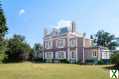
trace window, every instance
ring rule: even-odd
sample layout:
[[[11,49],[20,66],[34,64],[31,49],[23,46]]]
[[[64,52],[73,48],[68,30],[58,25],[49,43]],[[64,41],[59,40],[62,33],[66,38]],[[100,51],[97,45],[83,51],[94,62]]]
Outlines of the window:
[[[64,58],[64,52],[59,52],[59,58]]]
[[[93,56],[97,56],[97,54],[95,50],[93,53]]]
[[[52,48],[52,41],[45,41],[45,48]]]
[[[75,52],[72,52],[72,58],[76,58],[76,56]]]
[[[48,52],[47,54],[47,58],[51,58],[51,52]]]
[[[51,41],[49,41],[48,44],[48,48],[51,48]]]
[[[63,48],[65,44],[65,39],[59,39],[61,40],[57,40],[57,45],[55,45],[59,48]]]
[[[63,40],[59,40],[58,42],[58,46],[61,47],[63,46]]]
[[[72,53],[72,58],[76,58],[76,54],[73,50]]]
[[[68,28],[66,27],[64,27],[60,29],[60,34],[63,34],[68,32]]]
[[[65,52],[63,51],[58,51],[60,52],[56,52],[56,59],[64,59],[65,57]]]
[[[108,51],[102,51],[102,59],[109,59],[110,57],[110,52]]]
[[[45,41],[45,48],[48,48],[48,41]]]
[[[45,54],[45,58],[48,59],[52,59],[53,57],[53,52],[46,52]]]
[[[70,45],[71,47],[75,47],[76,45],[76,39],[71,39],[70,41]]]

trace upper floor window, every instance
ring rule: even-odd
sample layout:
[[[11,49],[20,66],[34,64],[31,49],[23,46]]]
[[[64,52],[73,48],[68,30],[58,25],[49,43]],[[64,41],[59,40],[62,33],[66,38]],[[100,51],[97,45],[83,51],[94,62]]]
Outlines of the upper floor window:
[[[45,41],[45,48],[48,48],[48,41]]]
[[[52,41],[51,40],[49,41],[45,41],[45,48],[47,49],[52,48]]]
[[[70,39],[70,45],[71,47],[75,47],[76,45],[76,39]]]
[[[65,39],[59,39],[58,41],[57,39],[56,46],[59,48],[63,48],[65,45]]]

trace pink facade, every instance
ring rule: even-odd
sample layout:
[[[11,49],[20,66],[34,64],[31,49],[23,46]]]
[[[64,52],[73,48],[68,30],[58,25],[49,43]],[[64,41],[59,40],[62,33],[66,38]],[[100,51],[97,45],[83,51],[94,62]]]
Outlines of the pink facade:
[[[43,58],[48,62],[60,62],[60,60],[64,60],[64,59],[72,63],[76,62],[80,62],[79,61],[83,63],[85,63],[86,60],[92,58],[90,57],[94,57],[92,55],[92,51],[93,53],[94,51],[95,53],[95,49],[91,49],[92,45],[91,44],[91,40],[86,38],[83,33],[79,33],[76,31],[76,27],[73,25],[76,25],[72,22],[69,22],[68,26],[64,26],[60,28],[54,28],[52,32],[51,33],[47,33],[46,29],[44,35],[44,36],[43,40],[44,38],[44,49],[43,56],[44,54]],[[98,54],[97,55],[97,59],[99,59]],[[98,51],[97,54],[100,51],[98,50],[96,50],[97,51]],[[64,23],[63,25],[65,25]],[[90,58],[88,58],[89,56]]]

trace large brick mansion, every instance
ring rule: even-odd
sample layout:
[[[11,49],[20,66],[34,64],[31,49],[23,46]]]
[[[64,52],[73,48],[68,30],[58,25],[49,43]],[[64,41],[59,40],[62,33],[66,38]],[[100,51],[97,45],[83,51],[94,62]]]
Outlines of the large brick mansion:
[[[44,32],[43,45],[44,45],[43,58],[44,60],[45,58],[46,62],[59,62],[64,59],[72,63],[75,63],[80,61],[82,63],[86,63],[88,61],[92,61],[93,63],[97,63],[97,61],[101,60],[101,59],[105,61],[109,60],[110,56],[109,51],[103,47],[93,47],[92,44],[91,39],[87,38],[86,38],[84,33],[81,33],[77,32],[75,23],[71,21],[68,21],[66,25],[64,22],[61,22],[60,25],[62,27],[54,28],[53,28],[52,32],[48,33],[48,32],[45,28]]]

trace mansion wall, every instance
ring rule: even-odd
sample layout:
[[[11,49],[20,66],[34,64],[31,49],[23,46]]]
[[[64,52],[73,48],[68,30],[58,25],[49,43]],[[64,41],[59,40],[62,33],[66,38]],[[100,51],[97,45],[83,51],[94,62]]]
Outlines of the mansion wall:
[[[43,40],[44,48],[43,55],[43,59],[47,60],[48,62],[52,62],[52,60],[56,62],[58,62],[63,59],[65,59],[70,62],[73,63],[71,62],[75,62],[82,61],[80,62],[85,63],[87,59],[88,60],[95,59],[99,61],[100,60],[106,58],[104,59],[109,59],[109,53],[105,53],[104,55],[104,50],[106,49],[98,47],[94,48],[92,46],[91,39],[86,38],[84,34],[83,33],[79,33],[76,31],[76,27],[72,23],[72,21],[70,25],[69,23],[69,26],[65,26],[61,28],[56,29],[54,28],[52,32],[48,33],[47,32],[45,29],[44,33],[45,31]],[[65,25],[64,23],[63,25]]]

